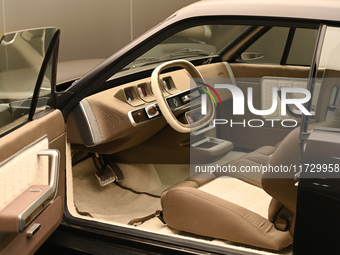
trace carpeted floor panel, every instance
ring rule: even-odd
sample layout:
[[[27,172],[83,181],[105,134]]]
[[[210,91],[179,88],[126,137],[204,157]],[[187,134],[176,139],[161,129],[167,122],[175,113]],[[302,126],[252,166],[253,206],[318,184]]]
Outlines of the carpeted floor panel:
[[[132,219],[142,217],[153,213],[157,210],[161,209],[159,198],[141,194],[136,194],[128,190],[122,188],[113,183],[106,186],[102,187],[95,176],[96,169],[91,158],[90,158],[73,167],[73,178],[74,202],[79,212],[86,214],[87,213],[96,218],[119,223],[126,224]],[[123,186],[139,192],[145,192],[160,196],[161,192],[170,186],[185,179],[189,176],[189,165],[162,165],[140,164],[117,164],[121,169],[125,178],[119,184]]]
[[[93,218],[98,221],[126,224],[132,219],[143,217],[152,213],[161,208],[160,203],[161,199],[142,194],[136,194],[128,190],[123,189],[113,183],[104,187],[100,186],[98,181],[95,176],[96,169],[91,158],[73,167],[73,200],[79,212],[84,213],[90,213]],[[140,192],[147,192],[156,195],[160,195],[163,190],[183,180],[189,176],[189,165],[168,165],[134,164],[117,164],[121,169],[125,177],[125,179],[119,183],[124,186]],[[199,236],[173,229],[164,224],[157,218],[154,218],[143,223],[138,228],[166,235],[183,237],[184,238],[192,238],[224,247],[234,247],[240,251],[251,252],[255,254],[292,254],[292,247],[289,247],[279,252],[272,252],[265,250],[260,250],[223,240],[219,240]],[[220,160],[221,164],[243,156],[246,153],[240,152],[231,152]]]

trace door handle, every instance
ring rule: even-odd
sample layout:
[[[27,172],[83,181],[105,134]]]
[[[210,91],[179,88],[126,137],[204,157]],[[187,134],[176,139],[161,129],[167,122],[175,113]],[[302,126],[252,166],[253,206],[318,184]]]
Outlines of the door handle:
[[[51,195],[55,192],[57,185],[57,181],[59,168],[60,158],[60,154],[58,150],[54,149],[47,149],[37,152],[38,156],[48,156],[50,161],[50,165],[49,182],[49,187],[47,191],[46,192],[50,195]]]
[[[49,157],[49,185],[33,185],[24,191],[8,205],[0,211],[0,233],[19,233],[23,232],[32,220],[31,215],[36,212],[43,203],[54,195],[57,189],[57,184],[59,167],[60,159],[60,154],[58,150],[48,149],[37,152],[38,157],[47,156]],[[42,211],[47,207],[45,207],[40,210]]]
[[[57,182],[59,167],[60,158],[60,154],[58,150],[52,149],[48,149],[37,152],[37,156],[49,156],[49,184],[46,190],[42,191],[39,197],[36,198],[22,213],[18,215],[18,222],[19,232],[23,232],[27,224],[26,220],[31,214],[49,198],[55,193],[57,186]],[[37,189],[29,189],[29,192],[37,192]]]

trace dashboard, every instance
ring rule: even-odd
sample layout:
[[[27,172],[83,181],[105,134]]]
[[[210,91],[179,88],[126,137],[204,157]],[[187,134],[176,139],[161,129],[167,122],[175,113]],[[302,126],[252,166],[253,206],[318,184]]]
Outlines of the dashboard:
[[[68,117],[66,122],[68,135],[68,142],[72,144],[76,149],[101,153],[106,154],[110,154],[124,150],[145,142],[166,126],[167,124],[158,107],[150,85],[150,78],[138,80],[97,93],[83,99]],[[190,104],[190,74],[185,70],[177,70],[160,75],[162,92],[174,114],[178,116],[189,110]],[[204,78],[231,78],[224,63],[215,63],[197,67]],[[226,100],[231,97],[227,93],[222,100]]]

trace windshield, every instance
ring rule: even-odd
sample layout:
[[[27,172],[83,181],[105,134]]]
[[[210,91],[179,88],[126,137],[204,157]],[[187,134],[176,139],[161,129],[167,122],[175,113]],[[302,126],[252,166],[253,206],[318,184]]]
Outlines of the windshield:
[[[181,59],[204,56],[214,55],[218,53],[250,26],[236,25],[204,25],[202,26],[198,26],[187,29],[173,35],[151,49],[126,66],[123,70],[133,69],[150,64],[181,58]]]

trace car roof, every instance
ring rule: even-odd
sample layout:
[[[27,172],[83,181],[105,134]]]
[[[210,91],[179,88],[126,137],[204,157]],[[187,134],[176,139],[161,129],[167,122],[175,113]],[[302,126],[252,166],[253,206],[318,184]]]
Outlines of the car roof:
[[[263,17],[293,18],[319,20],[340,21],[340,0],[202,0],[183,8],[176,13],[176,18],[180,19],[192,17],[218,15],[244,16]]]

